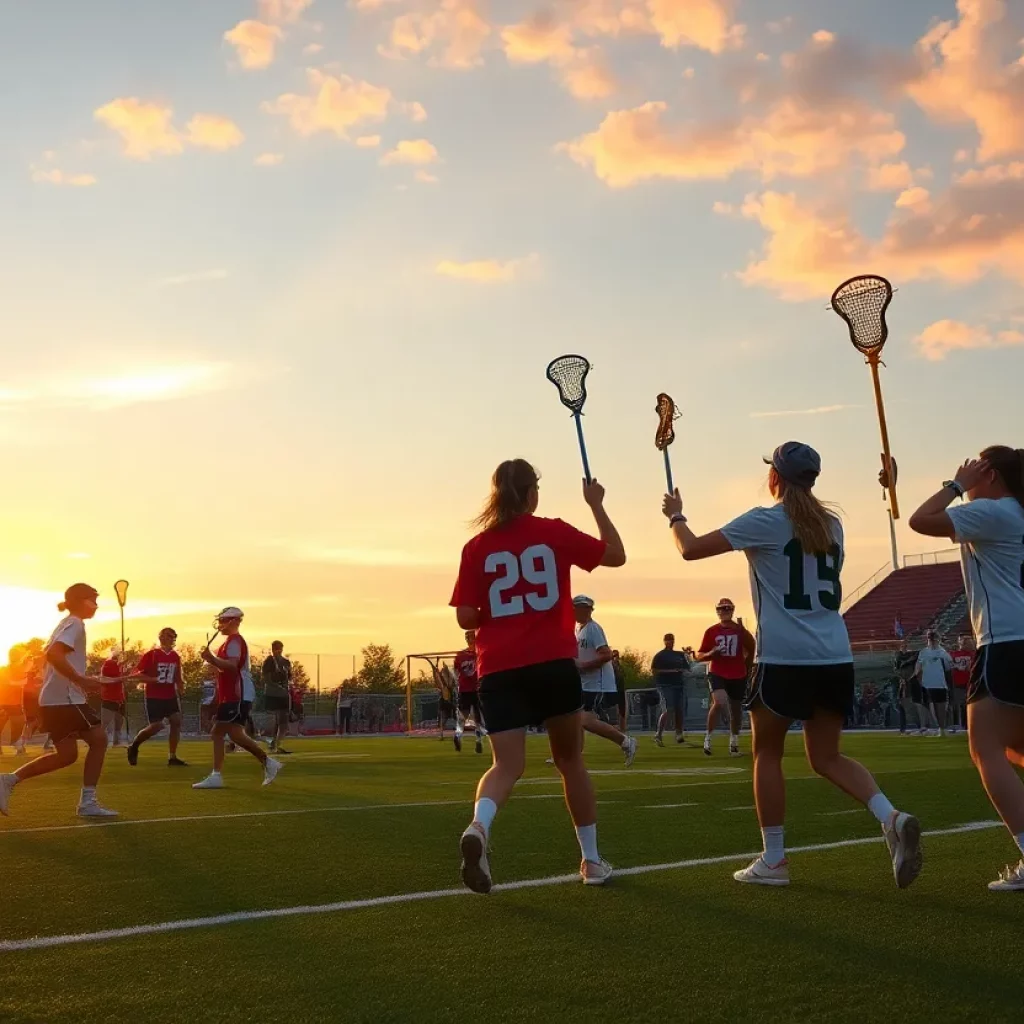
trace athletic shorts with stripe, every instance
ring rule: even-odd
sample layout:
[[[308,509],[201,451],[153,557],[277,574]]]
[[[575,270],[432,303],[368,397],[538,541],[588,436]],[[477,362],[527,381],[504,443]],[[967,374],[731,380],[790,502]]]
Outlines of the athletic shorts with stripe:
[[[216,713],[216,722],[224,724],[237,724],[244,725],[250,716],[251,706],[251,701],[241,701],[239,702],[226,702],[218,705]]]
[[[967,702],[972,703],[989,695],[1001,703],[1024,708],[1024,641],[1016,640],[983,646],[976,651],[973,660],[967,694]]]
[[[749,681],[744,706],[749,709],[756,709],[762,705],[781,717],[798,720],[812,719],[818,710],[845,717],[851,708],[854,692],[854,667],[852,663],[820,665],[792,665],[762,664],[756,665]]]
[[[95,711],[86,704],[64,704],[60,705],[44,705],[40,707],[42,731],[48,733],[51,741],[56,744],[69,737],[76,736],[89,731],[100,724],[100,720]]]

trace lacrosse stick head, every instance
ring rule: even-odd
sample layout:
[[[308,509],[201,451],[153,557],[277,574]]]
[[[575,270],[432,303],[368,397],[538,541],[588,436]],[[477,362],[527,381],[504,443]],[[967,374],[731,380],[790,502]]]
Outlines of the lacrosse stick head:
[[[115,594],[119,607],[124,608],[126,603],[127,593],[129,586],[129,582],[125,580],[118,580],[114,585]]]
[[[546,371],[546,377],[557,387],[561,403],[568,408],[576,415],[580,414],[587,398],[585,381],[591,367],[587,359],[579,355],[570,354],[558,357],[549,364]]]
[[[680,414],[677,410],[673,399],[665,393],[661,393],[657,397],[656,411],[659,418],[659,422],[655,439],[655,446],[659,451],[663,451],[675,441],[674,421],[679,418]]]
[[[847,280],[836,289],[831,298],[831,307],[844,321],[847,325],[852,343],[862,354],[869,357],[880,352],[888,337],[888,327],[886,321],[886,312],[893,296],[893,288],[888,279],[875,275],[860,275]]]

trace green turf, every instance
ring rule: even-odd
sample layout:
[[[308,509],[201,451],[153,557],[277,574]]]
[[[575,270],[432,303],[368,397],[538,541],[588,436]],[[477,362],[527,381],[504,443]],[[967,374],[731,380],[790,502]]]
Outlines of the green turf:
[[[741,862],[677,868],[619,878],[602,890],[568,884],[256,921],[38,950],[0,952],[0,1019],[6,1024],[71,1021],[289,1021],[441,1022],[476,1014],[489,1021],[617,1022],[688,1019],[710,1021],[1020,1021],[1024,1015],[1024,970],[1018,953],[1024,894],[991,895],[984,885],[1015,852],[1004,829],[927,838],[925,871],[911,890],[896,891],[881,842],[793,855],[788,891],[738,886],[730,874]],[[262,789],[257,764],[242,752],[228,757],[224,791],[194,792],[188,786],[207,770],[208,745],[188,742],[180,753],[196,767],[169,770],[161,742],[147,744],[134,770],[113,750],[98,795],[127,820],[305,810],[310,813],[77,827],[78,767],[18,788],[0,828],[0,940],[77,933],[240,911],[305,906],[457,887],[457,838],[468,819],[472,789],[486,759],[433,740],[300,741],[277,783]],[[602,853],[619,868],[742,854],[758,849],[748,759],[729,760],[722,742],[710,760],[697,747],[657,747],[645,736],[632,773],[597,775]],[[846,747],[874,770],[895,804],[917,813],[927,831],[994,818],[967,755],[965,740],[855,735]],[[496,883],[574,873],[580,855],[541,741],[533,739],[526,778],[494,828],[492,864]],[[851,801],[808,772],[796,734],[790,739],[787,843],[793,847],[879,835],[874,820]],[[587,759],[597,771],[621,769],[621,756],[609,743],[590,739]]]

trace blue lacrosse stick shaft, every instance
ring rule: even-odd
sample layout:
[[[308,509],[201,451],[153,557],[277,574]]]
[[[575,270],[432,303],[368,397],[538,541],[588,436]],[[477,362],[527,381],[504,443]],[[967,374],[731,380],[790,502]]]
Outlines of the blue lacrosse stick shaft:
[[[579,413],[574,413],[574,417],[575,421],[586,483],[589,485],[592,481],[582,426],[581,417]]]
[[[666,492],[670,495],[674,493],[673,478],[668,446],[666,446],[663,451],[664,460],[668,491]]]

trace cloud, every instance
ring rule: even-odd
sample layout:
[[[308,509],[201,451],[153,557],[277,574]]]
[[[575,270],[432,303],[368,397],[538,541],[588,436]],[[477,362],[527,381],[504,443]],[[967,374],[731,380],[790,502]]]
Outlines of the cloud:
[[[439,181],[438,177],[424,170],[417,170],[414,175],[415,181],[426,184],[435,184]]]
[[[254,160],[254,165],[261,166],[267,167],[280,165],[284,160],[284,154],[272,152],[265,152],[258,155]]]
[[[239,127],[229,119],[218,115],[197,114],[185,125],[185,138],[192,145],[201,148],[223,151],[237,147],[244,141],[244,135]]]
[[[745,35],[745,26],[734,22],[732,16],[733,3],[728,0],[647,0],[651,25],[660,37],[663,46],[671,48],[690,46],[699,48],[715,54],[741,46]]]
[[[172,109],[159,104],[146,102],[135,97],[117,98],[96,110],[93,116],[119,135],[122,139],[125,155],[134,159],[148,160],[155,154],[180,154],[184,147],[181,137],[172,124]]]
[[[364,123],[382,121],[386,118],[392,98],[391,90],[343,75],[334,76],[311,68],[307,71],[308,95],[283,94],[274,101],[263,103],[263,109],[268,113],[287,116],[294,131],[303,136],[310,136],[322,132],[332,133],[342,139],[349,139],[349,129]]]
[[[897,163],[885,163],[868,169],[866,187],[873,191],[900,191],[910,188],[914,183],[913,173],[908,163],[904,162]]]
[[[424,107],[421,103],[414,101],[404,103],[402,108],[405,114],[414,122],[421,122],[426,121],[428,116]]]
[[[305,56],[313,56],[319,54],[324,48],[322,44],[314,42],[315,43],[310,43],[303,47],[302,54]]]
[[[273,63],[277,44],[283,39],[283,31],[277,26],[250,19],[241,21],[232,29],[224,33],[223,38],[235,48],[240,65],[247,70],[265,69]]]
[[[913,340],[918,352],[929,361],[943,361],[950,351],[986,349],[1024,345],[1024,332],[1012,329],[994,331],[985,326],[972,326],[960,321],[944,319],[930,325]]]
[[[501,32],[502,45],[509,62],[515,64],[531,64],[572,60],[576,51],[573,42],[573,27],[568,23],[556,21],[551,14],[537,14],[523,23],[504,27]]]
[[[217,268],[205,271],[188,273],[166,277],[155,282],[158,288],[174,287],[188,284],[226,280],[229,276],[226,270]]]
[[[312,5],[313,0],[259,0],[258,7],[260,17],[266,21],[276,23],[293,23],[298,21],[303,12]]]
[[[480,283],[512,282],[537,264],[538,258],[536,253],[526,257],[505,261],[490,259],[462,262],[447,260],[440,261],[435,267],[435,272],[440,275]]]
[[[750,418],[778,418],[800,416],[811,416],[827,414],[860,408],[860,405],[840,404],[803,409],[754,412],[748,414]]]
[[[369,135],[367,136],[360,136],[355,139],[356,146],[360,148],[375,148],[380,146],[381,142],[381,135]]]
[[[454,69],[469,69],[482,63],[481,50],[493,30],[479,10],[478,0],[435,0],[429,10],[408,12],[398,16],[391,22],[388,43],[378,48],[380,55],[393,59],[402,59],[429,51],[432,63]]]
[[[400,140],[395,148],[383,155],[380,160],[381,165],[386,166],[399,164],[426,165],[437,162],[439,155],[435,146],[426,139]]]
[[[895,207],[899,209],[915,209],[919,212],[923,212],[931,206],[931,196],[929,190],[920,186],[915,186],[902,191],[895,201]]]
[[[91,174],[70,174],[55,168],[43,169],[32,167],[31,172],[31,181],[39,183],[46,183],[59,186],[82,187],[88,187],[97,183],[97,178]]]
[[[568,92],[577,99],[586,100],[606,98],[616,91],[617,85],[615,78],[607,67],[600,51],[595,48],[577,50],[572,60],[561,67],[561,80]]]

